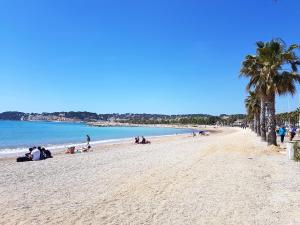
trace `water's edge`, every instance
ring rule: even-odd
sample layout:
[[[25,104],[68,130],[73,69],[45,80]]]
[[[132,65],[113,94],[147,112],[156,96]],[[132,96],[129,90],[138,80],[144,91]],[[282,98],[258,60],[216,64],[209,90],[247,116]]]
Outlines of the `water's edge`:
[[[0,158],[4,158],[24,155],[24,153],[28,152],[28,145],[23,145],[25,146],[20,145],[19,147],[8,147],[0,148]],[[185,134],[193,132],[198,130],[197,128],[183,127],[176,127],[154,126],[156,127],[144,125],[146,126],[142,126],[140,127],[149,128],[163,128],[170,129],[174,130],[174,133],[172,132],[168,134],[155,134],[147,136],[147,138],[153,138],[167,136],[179,135],[176,131],[177,129],[182,130],[178,133],[181,134]],[[52,143],[50,142],[40,146],[42,146],[48,149],[53,152],[61,151],[66,149],[71,146],[75,146],[79,148],[87,145],[83,142],[76,142],[70,141],[72,142],[60,143]],[[124,142],[132,140],[133,142],[133,137],[131,137],[124,135],[124,137],[106,137],[106,139],[93,139],[96,140],[89,143],[93,146],[95,146],[104,144],[109,143]],[[128,126],[125,127],[128,128]]]
[[[4,158],[8,158],[22,156],[26,153],[28,152],[28,148],[18,148],[16,149],[8,149],[5,151],[6,149],[1,149],[0,154],[0,159]],[[68,147],[70,147],[74,146],[78,148],[83,147],[87,145],[86,143],[71,143],[67,144],[55,145],[47,147],[47,149],[51,151],[53,154],[58,153],[67,150]],[[90,145],[95,147],[106,144],[119,143],[123,143],[131,141],[134,143],[134,139],[130,138],[119,138],[117,139],[112,139],[102,140],[90,142]],[[189,132],[177,134],[161,135],[154,136],[150,136],[146,139],[158,138],[163,137],[170,137],[175,136],[186,135],[191,132],[188,128]]]

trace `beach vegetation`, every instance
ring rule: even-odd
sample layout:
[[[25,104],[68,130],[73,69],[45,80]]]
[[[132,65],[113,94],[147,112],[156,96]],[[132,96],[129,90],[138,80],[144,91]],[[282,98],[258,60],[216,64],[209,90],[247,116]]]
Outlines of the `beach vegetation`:
[[[247,113],[252,119],[253,117],[253,129],[259,136],[261,135],[260,124],[260,118],[261,105],[261,101],[256,92],[250,91],[249,94],[245,100],[246,110],[247,108]]]
[[[299,45],[293,44],[288,46],[280,39],[273,39],[268,42],[263,42],[261,41],[256,43],[256,55],[253,56],[247,55],[242,64],[241,75],[249,78],[249,82],[246,88],[247,91],[254,90],[259,96],[262,102],[261,106],[262,120],[265,115],[264,110],[266,110],[267,117],[266,126],[262,124],[265,128],[268,134],[267,139],[269,145],[277,145],[276,136],[276,119],[275,104],[276,96],[289,94],[293,95],[296,91],[296,83],[300,83],[300,77],[297,68],[300,64],[300,60],[296,53],[296,49],[299,49]]]

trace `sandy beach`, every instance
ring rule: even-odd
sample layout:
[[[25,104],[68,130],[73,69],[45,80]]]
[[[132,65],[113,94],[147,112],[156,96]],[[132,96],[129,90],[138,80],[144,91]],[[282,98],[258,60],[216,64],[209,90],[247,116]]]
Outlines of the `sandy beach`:
[[[58,154],[52,159],[37,162],[17,163],[11,159],[4,159],[0,161],[0,224],[204,224],[229,225],[272,224],[285,225],[300,224],[300,164],[296,162],[287,160],[285,155],[267,149],[265,143],[260,142],[259,138],[249,131],[238,128],[219,128],[220,132],[215,133],[208,137],[198,136],[194,138],[189,135],[182,135],[152,139],[152,145],[137,145],[127,142],[99,146],[91,153],[71,155]]]

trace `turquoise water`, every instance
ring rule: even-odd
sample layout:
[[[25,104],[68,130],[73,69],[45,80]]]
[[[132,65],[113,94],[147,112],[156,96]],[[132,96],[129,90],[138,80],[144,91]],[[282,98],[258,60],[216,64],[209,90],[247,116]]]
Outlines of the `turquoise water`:
[[[92,141],[103,142],[110,140],[129,138],[132,138],[136,136],[155,136],[177,134],[191,132],[191,130],[184,129],[162,128],[132,127],[93,127],[80,123],[45,122],[15,121],[0,121],[0,155],[23,151],[29,147],[34,146],[43,146],[55,148],[56,147],[61,147],[64,145],[84,143],[86,140],[86,136],[88,133],[91,137]]]

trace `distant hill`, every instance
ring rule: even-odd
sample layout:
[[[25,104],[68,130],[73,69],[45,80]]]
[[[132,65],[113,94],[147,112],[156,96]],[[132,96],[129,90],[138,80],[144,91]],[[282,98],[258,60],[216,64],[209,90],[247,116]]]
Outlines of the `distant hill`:
[[[219,116],[215,116],[207,114],[187,114],[173,115],[151,114],[138,114],[130,113],[120,114],[116,113],[108,114],[100,114],[82,111],[76,112],[72,111],[68,112],[59,112],[47,113],[45,112],[40,114],[36,113],[28,113],[12,111],[0,113],[0,120],[13,120],[36,121],[81,121],[85,122],[102,121],[114,121],[123,123],[144,124],[176,124],[174,123],[183,124],[217,124],[215,123],[229,124],[233,123],[236,119],[245,119],[246,115],[242,114],[229,115],[223,114]]]
[[[6,112],[0,113],[0,120],[21,120],[21,118],[23,118],[26,114],[26,113],[14,111],[8,111]]]

